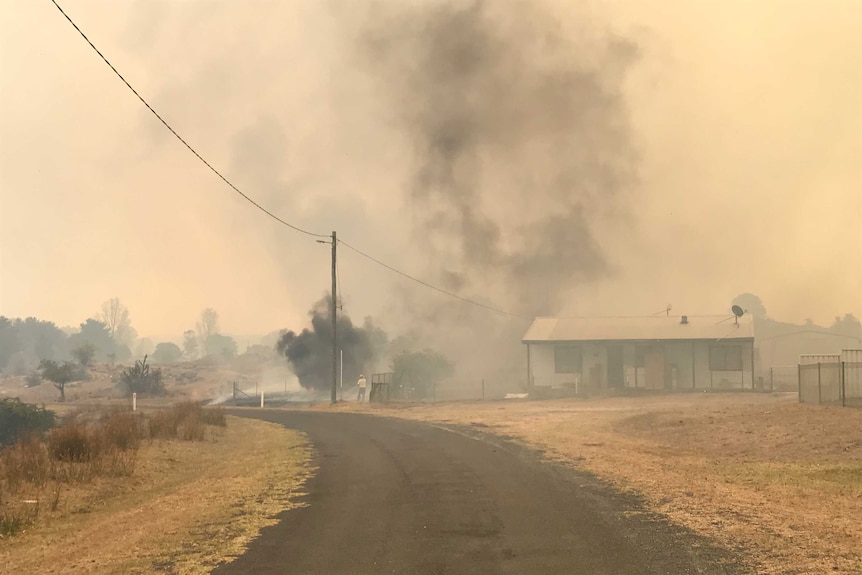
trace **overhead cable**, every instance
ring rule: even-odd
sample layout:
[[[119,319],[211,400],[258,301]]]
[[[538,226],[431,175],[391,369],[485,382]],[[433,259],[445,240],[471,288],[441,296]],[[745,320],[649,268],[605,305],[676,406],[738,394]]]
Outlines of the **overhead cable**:
[[[181,136],[167,122],[138,92],[93,43],[55,0],[51,0],[60,12],[90,46],[112,70],[116,75],[165,127],[190,151],[207,167],[237,193],[261,211],[280,223],[298,232],[314,237],[327,238],[329,234],[319,234],[303,229],[284,220],[269,211],[239,189],[206,160]]]

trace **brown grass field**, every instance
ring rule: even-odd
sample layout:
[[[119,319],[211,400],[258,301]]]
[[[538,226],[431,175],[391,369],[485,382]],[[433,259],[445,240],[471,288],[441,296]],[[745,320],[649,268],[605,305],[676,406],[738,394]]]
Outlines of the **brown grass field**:
[[[507,436],[543,452],[547,458],[588,471],[627,492],[640,494],[649,508],[729,548],[743,552],[759,575],[862,574],[862,410],[800,405],[793,394],[734,394],[671,395],[654,397],[577,400],[463,402],[383,406],[351,403],[313,408],[360,411],[381,415],[460,425]]]
[[[302,435],[265,422],[228,417],[227,427],[208,427],[202,437],[191,431],[193,441],[158,439],[143,441],[134,449],[134,465],[124,473],[97,473],[63,485],[55,510],[45,509],[34,523],[18,534],[0,539],[0,574],[87,573],[125,574],[166,573],[179,574],[207,572],[214,566],[238,556],[261,528],[274,523],[276,514],[297,505],[304,481],[312,470],[307,466],[311,449]],[[166,410],[152,413],[156,434],[171,435],[165,429],[174,425]]]
[[[767,575],[862,574],[862,410],[800,405],[793,394],[718,393],[595,399],[476,401],[378,405],[347,403],[315,405],[311,409],[353,411],[472,427],[478,431],[502,435],[541,451],[546,458],[590,472],[622,490],[641,496],[649,509],[747,556],[755,572]],[[104,502],[75,511],[71,503],[63,519],[11,542],[0,542],[0,573],[43,572],[34,566],[68,565],[68,572],[143,572],[163,564],[164,571],[193,572],[222,559],[194,543],[208,540],[236,509],[216,502],[249,501],[255,485],[268,484],[283,473],[300,488],[310,447],[298,437],[258,422],[232,419],[225,436],[212,439],[203,450],[171,441],[142,447],[132,491],[108,486]],[[154,403],[212,396],[225,391],[227,382],[243,375],[236,372],[224,373],[214,368],[197,368],[196,382],[169,385],[170,397]],[[70,396],[82,403],[125,404],[125,400],[112,399],[108,367],[96,368],[93,379],[71,390]],[[6,380],[0,390],[32,401],[49,400],[57,394],[48,384],[23,390],[22,381]],[[103,534],[104,554],[97,545],[77,549],[81,529],[99,541],[100,533],[121,532],[127,525],[131,534],[118,539],[117,547]],[[253,478],[243,477],[243,469],[257,469],[266,448],[284,450],[284,464],[264,468]],[[146,524],[135,519],[142,509],[165,509],[165,519]],[[245,541],[258,528],[254,525],[241,534],[219,533],[217,537]],[[98,557],[90,571],[73,562],[89,556]],[[245,487],[228,490],[214,478],[230,479]],[[237,454],[236,465],[221,467],[225,452]],[[293,501],[278,501],[261,514],[292,505]],[[169,378],[179,380],[185,365],[172,368]],[[254,453],[242,452],[243,441],[255,445]],[[254,374],[245,374],[252,389]],[[151,533],[163,533],[156,543]],[[240,542],[228,554],[240,552]],[[117,563],[106,563],[115,554]]]

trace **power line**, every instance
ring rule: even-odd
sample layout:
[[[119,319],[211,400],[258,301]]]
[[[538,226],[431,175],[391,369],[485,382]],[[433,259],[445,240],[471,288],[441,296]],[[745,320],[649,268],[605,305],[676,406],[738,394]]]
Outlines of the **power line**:
[[[311,232],[289,223],[269,211],[240,190],[208,162],[182,137],[175,131],[135,89],[110,62],[61,7],[56,0],[51,0],[60,12],[91,47],[111,69],[117,76],[163,125],[205,165],[239,195],[263,212],[280,223],[296,231],[313,237],[328,238],[329,235]]]
[[[280,223],[298,232],[317,238],[330,238],[329,234],[320,234],[308,231],[283,220],[259,204],[239,189],[207,161],[181,136],[166,121],[136,90],[94,44],[62,8],[56,0],[51,0],[58,10],[116,75],[152,114],[191,152],[207,167],[239,195],[260,210]],[[338,242],[362,256],[404,277],[445,295],[496,313],[520,319],[528,319],[516,314],[460,296],[419,279],[397,269],[339,239]],[[340,277],[339,279],[339,293],[340,291]]]
[[[525,320],[528,318],[488,305],[469,299],[443,289],[410,275],[393,267],[347,243],[342,240],[338,240],[339,243],[375,263],[399,275],[422,285],[443,294],[470,304],[507,316]]]

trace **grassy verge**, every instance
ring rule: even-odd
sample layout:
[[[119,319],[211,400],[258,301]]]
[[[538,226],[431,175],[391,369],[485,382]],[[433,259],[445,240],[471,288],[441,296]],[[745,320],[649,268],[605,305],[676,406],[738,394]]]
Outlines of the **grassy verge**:
[[[276,514],[295,505],[308,469],[309,447],[302,436],[266,422],[220,417],[227,427],[207,426],[201,439],[193,416],[172,418],[159,411],[154,414],[155,427],[148,427],[151,438],[142,440],[134,451],[134,472],[125,475],[95,474],[87,480],[64,484],[55,507],[17,535],[0,540],[0,573],[201,573],[238,555],[263,526],[274,523]],[[177,436],[201,440],[162,439],[176,429]]]

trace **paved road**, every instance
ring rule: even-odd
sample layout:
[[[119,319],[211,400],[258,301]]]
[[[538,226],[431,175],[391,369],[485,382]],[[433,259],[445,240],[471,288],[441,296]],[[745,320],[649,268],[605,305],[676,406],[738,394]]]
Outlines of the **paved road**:
[[[731,555],[645,511],[634,498],[619,495],[586,474],[543,463],[532,452],[467,428],[444,428],[421,423],[365,415],[287,411],[242,412],[307,433],[315,448],[318,473],[308,484],[307,507],[284,513],[277,525],[267,528],[240,559],[213,572],[220,574],[398,574],[437,575],[502,574],[667,575],[744,573]]]

